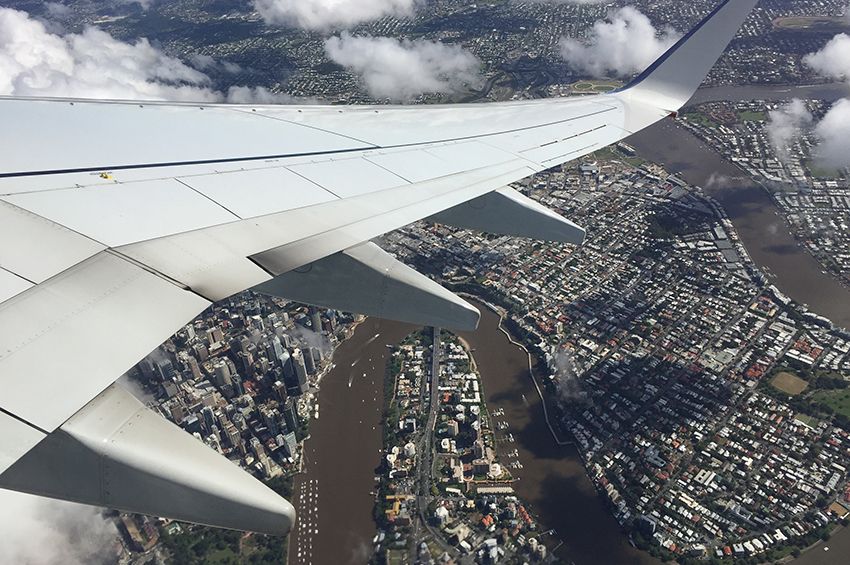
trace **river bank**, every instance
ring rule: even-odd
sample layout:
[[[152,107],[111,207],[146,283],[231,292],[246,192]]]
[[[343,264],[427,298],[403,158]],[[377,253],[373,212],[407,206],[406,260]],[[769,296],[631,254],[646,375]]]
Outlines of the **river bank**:
[[[482,314],[479,330],[460,334],[475,350],[475,358],[482,376],[486,401],[490,410],[501,410],[510,427],[501,433],[512,434],[522,468],[513,473],[520,479],[514,483],[516,491],[545,527],[553,529],[557,538],[563,543],[557,554],[564,560],[579,565],[605,563],[630,564],[655,564],[660,563],[647,554],[632,547],[588,477],[578,450],[573,445],[560,445],[554,441],[546,421],[542,403],[528,369],[528,354],[512,342],[510,337],[499,327],[500,316],[481,303],[476,303]]]

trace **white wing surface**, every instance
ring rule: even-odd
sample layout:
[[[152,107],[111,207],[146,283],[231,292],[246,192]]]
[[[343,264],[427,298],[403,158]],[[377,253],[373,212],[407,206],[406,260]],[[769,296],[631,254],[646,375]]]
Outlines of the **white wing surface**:
[[[754,0],[727,0],[629,86],[609,95],[493,104],[415,107],[263,106],[178,104],[54,99],[0,99],[0,301],[0,487],[226,527],[270,533],[287,532],[294,519],[293,507],[258,482],[114,387],[111,382],[213,302],[249,288],[314,304],[419,323],[466,329],[476,326],[479,313],[470,305],[378,249],[368,240],[422,218],[501,233],[581,243],[583,230],[504,185],[597,150],[675,112],[686,102],[754,5]]]

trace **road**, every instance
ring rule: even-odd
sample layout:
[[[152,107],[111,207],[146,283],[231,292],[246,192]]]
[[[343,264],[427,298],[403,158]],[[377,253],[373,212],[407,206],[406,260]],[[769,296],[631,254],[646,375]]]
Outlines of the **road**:
[[[457,556],[457,550],[446,543],[441,534],[428,523],[427,508],[431,501],[431,490],[433,467],[434,436],[436,421],[439,410],[439,371],[441,346],[440,335],[440,328],[432,327],[432,347],[430,381],[430,394],[425,391],[426,380],[423,378],[420,393],[423,400],[428,397],[428,413],[424,430],[417,446],[416,486],[418,515],[415,521],[413,533],[411,537],[412,545],[410,549],[411,562],[415,562],[418,554],[418,546],[426,536],[432,539],[445,551],[453,556]]]

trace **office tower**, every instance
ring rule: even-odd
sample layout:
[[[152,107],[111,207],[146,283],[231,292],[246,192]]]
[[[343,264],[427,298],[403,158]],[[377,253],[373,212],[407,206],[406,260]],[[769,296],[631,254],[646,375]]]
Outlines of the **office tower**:
[[[311,308],[311,323],[313,331],[321,333],[322,329],[320,311],[316,308]]]
[[[292,431],[284,435],[284,448],[286,451],[288,457],[294,457],[296,451],[297,443],[295,434]]]
[[[283,412],[284,420],[287,426],[287,429],[291,432],[297,430],[300,422],[297,411],[297,405],[293,398],[288,398],[285,403]]]
[[[232,385],[231,372],[227,363],[220,360],[214,366],[214,380],[216,385],[220,387]]]
[[[315,348],[309,347],[303,350],[302,349],[303,353],[306,370],[308,374],[312,375],[316,373],[317,368],[312,351]]]
[[[273,387],[275,395],[279,402],[286,402],[287,398],[286,388],[283,382],[279,380],[274,383]]]
[[[215,425],[215,417],[212,407],[205,406],[201,411],[205,428],[209,432]]]
[[[298,391],[302,394],[306,392],[309,388],[307,378],[308,376],[303,351],[297,348],[293,350],[291,357],[291,362],[294,368]]]
[[[243,382],[242,378],[239,374],[231,375],[231,380],[233,391],[237,396],[241,396],[245,394]]]
[[[160,382],[172,380],[176,374],[176,372],[172,363],[169,359],[162,359],[155,362],[156,375]]]
[[[193,350],[194,354],[198,361],[202,362],[206,361],[209,357],[209,351],[206,345],[202,343],[193,345]]]

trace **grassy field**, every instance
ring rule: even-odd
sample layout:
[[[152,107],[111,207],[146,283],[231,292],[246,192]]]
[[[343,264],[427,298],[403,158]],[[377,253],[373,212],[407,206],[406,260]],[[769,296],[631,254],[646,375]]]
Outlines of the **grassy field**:
[[[812,397],[815,401],[828,405],[838,414],[842,414],[850,419],[850,389],[838,389],[836,390],[825,390],[814,393]]]
[[[836,32],[846,30],[850,27],[845,19],[841,17],[819,16],[791,16],[778,18],[773,21],[774,28],[778,29],[795,31],[804,30],[812,30],[822,32]]]
[[[817,427],[819,420],[811,416],[801,413],[795,414],[795,419],[813,428]]]
[[[742,121],[756,121],[761,122],[765,121],[766,116],[765,112],[749,111],[744,111],[739,113],[739,119]]]
[[[827,166],[815,160],[807,160],[806,165],[813,176],[817,178],[838,178],[842,176],[840,170],[838,169]]]
[[[771,381],[771,385],[777,389],[790,395],[795,396],[801,393],[808,387],[808,383],[804,380],[791,373],[786,371],[783,371],[778,373]]]
[[[715,122],[703,114],[698,112],[688,112],[682,116],[693,123],[699,125],[712,128],[718,126]]]

